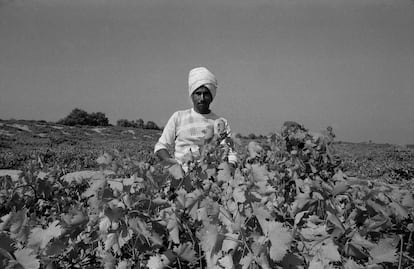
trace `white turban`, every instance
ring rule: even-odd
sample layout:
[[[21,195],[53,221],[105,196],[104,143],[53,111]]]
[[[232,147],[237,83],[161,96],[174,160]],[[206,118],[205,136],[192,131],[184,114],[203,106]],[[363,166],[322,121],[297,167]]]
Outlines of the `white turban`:
[[[216,96],[217,82],[216,78],[207,68],[203,67],[198,67],[191,70],[190,69],[188,81],[189,89],[189,96],[191,97],[192,93],[201,86],[206,86],[209,90],[214,100],[215,94]]]

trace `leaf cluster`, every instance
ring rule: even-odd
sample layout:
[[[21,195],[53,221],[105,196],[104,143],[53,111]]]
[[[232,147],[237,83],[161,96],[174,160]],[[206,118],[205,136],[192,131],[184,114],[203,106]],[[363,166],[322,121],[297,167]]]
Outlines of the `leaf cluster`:
[[[412,242],[414,201],[412,193],[413,179],[402,179],[397,186],[386,182],[364,180],[346,175],[340,169],[340,162],[333,146],[333,133],[314,134],[299,126],[289,126],[283,132],[270,135],[266,144],[249,143],[246,156],[242,158],[236,170],[232,171],[225,158],[226,144],[214,139],[205,144],[201,151],[201,158],[189,161],[189,169],[184,172],[179,165],[164,167],[143,162],[117,151],[107,152],[96,159],[100,171],[79,171],[62,175],[52,170],[45,171],[29,166],[18,179],[2,177],[0,193],[0,265],[5,268],[191,268],[405,268],[413,265],[414,246]]]

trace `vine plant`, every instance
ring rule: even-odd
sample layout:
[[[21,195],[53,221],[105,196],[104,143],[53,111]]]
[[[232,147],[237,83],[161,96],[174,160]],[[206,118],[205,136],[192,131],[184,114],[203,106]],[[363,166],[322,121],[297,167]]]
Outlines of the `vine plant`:
[[[225,154],[231,141],[228,137],[226,143],[220,143],[221,138],[212,139],[203,146],[201,159],[188,161],[189,169],[185,172],[178,165],[166,167],[135,161],[132,157],[106,153],[98,158],[102,170],[94,172],[88,171],[62,175],[53,170],[43,171],[31,162],[17,181],[5,176],[0,181],[0,267],[32,269],[43,268],[223,268],[227,269],[272,268],[414,268],[413,223],[413,179],[393,182],[370,181],[348,176],[339,169],[341,160],[336,156],[332,143],[334,136],[331,131],[321,135],[313,134],[300,125],[286,125],[282,132],[271,135],[266,143],[249,142],[246,156],[241,156],[238,168],[234,172],[226,162]]]

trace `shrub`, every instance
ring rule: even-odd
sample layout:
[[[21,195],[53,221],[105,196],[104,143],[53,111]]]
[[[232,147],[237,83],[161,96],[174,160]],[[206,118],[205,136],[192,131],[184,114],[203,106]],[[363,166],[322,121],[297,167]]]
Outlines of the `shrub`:
[[[59,120],[57,123],[70,126],[79,125],[101,126],[109,126],[109,124],[108,119],[104,113],[100,112],[93,113],[89,114],[86,111],[76,108],[72,110],[72,111],[68,116],[63,119]]]
[[[125,119],[119,119],[118,121],[117,119],[116,126],[123,127],[135,127],[133,122]]]
[[[156,123],[152,121],[149,121],[145,124],[144,129],[147,129],[160,130],[160,129]]]
[[[257,138],[255,134],[251,133],[248,135],[248,139],[256,139]]]

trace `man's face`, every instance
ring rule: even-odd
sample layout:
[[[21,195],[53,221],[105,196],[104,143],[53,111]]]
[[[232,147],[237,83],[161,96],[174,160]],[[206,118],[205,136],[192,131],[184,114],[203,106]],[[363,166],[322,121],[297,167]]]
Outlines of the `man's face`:
[[[206,114],[210,113],[210,111],[209,107],[213,99],[211,94],[208,88],[204,86],[202,86],[195,90],[191,96],[192,102],[193,102],[193,106],[195,111],[202,114]]]

